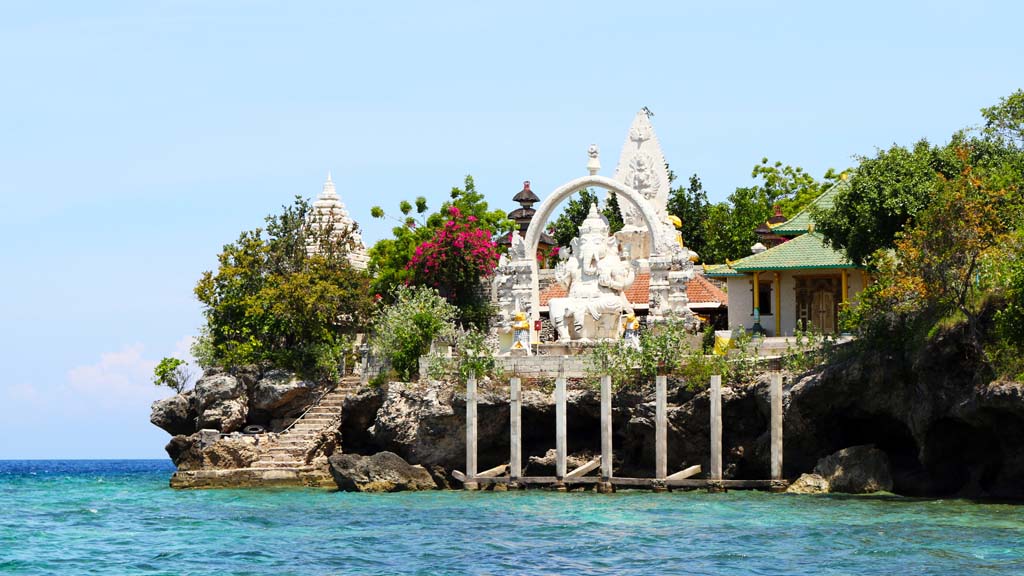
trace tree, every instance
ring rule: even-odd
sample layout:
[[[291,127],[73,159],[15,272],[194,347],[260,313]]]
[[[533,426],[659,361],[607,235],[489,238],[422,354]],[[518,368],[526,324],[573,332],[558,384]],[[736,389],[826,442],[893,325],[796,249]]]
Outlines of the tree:
[[[756,180],[755,185],[737,188],[728,198],[728,203],[709,205],[698,177],[691,176],[689,188],[673,190],[668,210],[682,219],[685,227],[689,219],[694,227],[700,227],[700,231],[690,230],[684,231],[684,241],[699,254],[704,262],[722,262],[741,258],[750,255],[750,248],[759,240],[754,230],[770,218],[777,204],[785,215],[791,217],[821,194],[828,181],[837,179],[838,175],[832,170],[827,171],[823,181],[818,181],[799,167],[794,167],[763,159],[751,169],[751,177]],[[689,212],[685,217],[672,211]],[[694,236],[692,240],[687,238],[687,234]]]
[[[298,196],[293,205],[284,207],[281,214],[268,216],[266,228],[243,232],[235,243],[226,245],[218,257],[218,270],[205,272],[195,287],[195,294],[203,305],[207,324],[203,332],[205,353],[203,361],[231,369],[251,365],[289,369],[311,378],[335,378],[349,335],[366,326],[372,309],[368,275],[352,267],[347,258],[352,242],[351,230],[337,230],[329,220],[319,229],[307,225],[310,205]]]
[[[392,217],[401,224],[392,229],[393,237],[378,241],[369,251],[370,260],[368,269],[373,279],[373,291],[388,298],[397,286],[406,285],[415,281],[413,270],[408,267],[418,246],[430,240],[441,227],[449,220],[451,207],[455,207],[463,218],[473,217],[477,228],[484,230],[494,237],[510,232],[515,227],[502,210],[490,210],[482,194],[477,191],[472,176],[466,175],[463,188],[453,187],[450,193],[450,199],[444,202],[437,212],[429,213],[426,199],[421,196],[412,203],[404,201],[398,205],[402,218]],[[390,217],[382,208],[374,206],[370,213],[376,218]]]
[[[998,140],[1010,147],[1018,149],[1024,148],[1024,90],[1018,90],[1006,98],[1001,98],[999,104],[980,110],[985,121],[983,131],[990,138]]]
[[[690,176],[688,186],[680,186],[671,190],[669,196],[667,204],[667,212],[679,218],[682,222],[680,232],[684,242],[689,248],[704,256],[706,252],[708,231],[707,227],[710,205],[702,183],[696,173]]]
[[[833,208],[816,215],[816,227],[832,246],[843,249],[849,258],[859,264],[864,264],[876,250],[894,248],[896,234],[927,205],[937,186],[936,173],[948,178],[956,176],[960,170],[943,149],[921,140],[911,148],[895,145],[887,150],[880,150],[874,158],[862,158],[847,187],[836,195]]]
[[[466,216],[454,205],[448,209],[450,219],[437,229],[431,238],[417,246],[407,267],[413,274],[412,279],[414,284],[433,287],[460,310],[460,320],[485,329],[488,324],[491,310],[487,300],[480,289],[480,282],[493,274],[499,259],[497,245],[492,239],[489,231],[479,226],[476,216]]]
[[[548,226],[548,232],[560,247],[564,248],[569,246],[571,240],[579,235],[579,227],[586,218],[592,205],[596,204],[600,205],[597,195],[590,188],[585,188],[569,199],[558,218]],[[623,228],[623,220],[617,198],[613,192],[609,192],[607,204],[601,213],[609,222],[610,233],[615,233]]]
[[[420,357],[428,352],[434,339],[454,332],[454,322],[458,315],[458,310],[432,288],[424,286],[397,286],[391,296],[392,304],[380,306],[374,318],[374,333],[371,339],[371,345],[375,353],[389,361],[398,378],[408,382],[417,377]]]
[[[164,357],[154,369],[154,374],[153,381],[156,386],[166,386],[172,388],[176,393],[180,394],[186,389],[192,378],[192,373],[187,369],[188,363],[180,359],[171,357]]]

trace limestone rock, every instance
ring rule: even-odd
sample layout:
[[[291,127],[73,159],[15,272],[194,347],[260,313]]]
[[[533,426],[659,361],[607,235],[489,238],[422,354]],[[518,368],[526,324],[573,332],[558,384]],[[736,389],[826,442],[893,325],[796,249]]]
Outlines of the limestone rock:
[[[386,492],[428,490],[436,488],[435,481],[424,467],[417,465],[411,465],[399,456],[391,452],[380,452],[371,456],[364,456],[352,454],[335,454],[329,458],[330,471],[340,490],[345,491],[372,492]]]
[[[268,414],[270,418],[278,418],[293,412],[302,411],[316,400],[319,390],[318,386],[314,383],[300,379],[292,373],[282,370],[270,370],[252,386],[249,405],[252,411]]]
[[[179,435],[172,438],[165,449],[177,468],[182,471],[245,468],[250,466],[258,457],[257,438],[244,436],[236,438],[230,437],[209,443],[200,432],[189,436]]]
[[[205,376],[196,383],[194,392],[197,412],[199,417],[198,428],[215,428],[224,433],[230,433],[241,429],[245,424],[248,412],[248,398],[245,385],[239,378],[223,373],[210,376]]]
[[[786,492],[800,494],[822,494],[830,492],[829,481],[817,474],[803,474],[787,488]]]
[[[826,480],[832,492],[852,493],[857,494],[892,490],[893,484],[888,455],[871,445],[861,445],[843,449],[820,460],[813,471]]]
[[[450,384],[409,384],[393,382],[388,385],[382,404],[369,431],[375,446],[398,454],[409,461],[426,466],[440,465],[448,469],[459,469],[465,467],[465,396],[454,393]],[[508,451],[509,408],[507,397],[480,389],[478,393],[478,452],[482,464],[497,458],[507,461]]]
[[[190,391],[156,401],[152,404],[150,422],[172,435],[188,435],[196,431],[196,414],[192,407],[192,392]]]

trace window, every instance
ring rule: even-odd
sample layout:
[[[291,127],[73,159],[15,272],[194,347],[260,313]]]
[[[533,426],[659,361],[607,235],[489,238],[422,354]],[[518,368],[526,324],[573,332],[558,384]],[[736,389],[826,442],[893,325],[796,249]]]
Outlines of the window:
[[[759,285],[759,293],[758,297],[759,301],[759,306],[760,315],[772,315],[772,303],[773,283],[770,281],[762,281]],[[753,314],[753,310],[752,308],[751,314]]]

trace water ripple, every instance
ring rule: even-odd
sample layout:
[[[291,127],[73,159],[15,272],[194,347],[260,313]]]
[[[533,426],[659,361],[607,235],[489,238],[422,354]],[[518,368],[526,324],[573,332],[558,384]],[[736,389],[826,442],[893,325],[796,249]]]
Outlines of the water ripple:
[[[982,504],[965,501],[859,497],[810,497],[743,492],[710,495],[698,492],[659,494],[638,492],[609,495],[533,492],[487,493],[448,492],[374,495],[333,493],[317,490],[237,490],[177,492],[167,488],[170,463],[149,461],[53,462],[0,462],[0,574],[280,574],[284,575],[469,574],[589,574],[646,575],[658,573],[717,574],[891,575],[894,570],[910,574],[1024,574],[1024,508],[1002,504]]]

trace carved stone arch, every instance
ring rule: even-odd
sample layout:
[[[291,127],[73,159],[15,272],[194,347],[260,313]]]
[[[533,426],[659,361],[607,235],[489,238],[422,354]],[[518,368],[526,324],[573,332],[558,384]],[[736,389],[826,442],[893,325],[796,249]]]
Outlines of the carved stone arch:
[[[574,193],[589,186],[598,187],[615,193],[618,197],[626,199],[639,211],[651,236],[653,248],[652,255],[670,252],[675,245],[673,240],[666,240],[661,232],[661,225],[656,210],[642,194],[616,180],[602,176],[590,175],[570,181],[556,189],[544,199],[537,209],[526,232],[525,238],[526,256],[531,262],[531,292],[532,298],[531,315],[534,320],[539,318],[539,301],[538,266],[535,257],[540,237],[549,219],[560,204]]]

